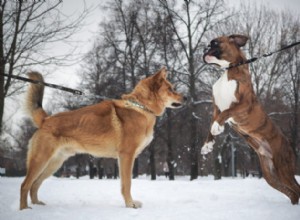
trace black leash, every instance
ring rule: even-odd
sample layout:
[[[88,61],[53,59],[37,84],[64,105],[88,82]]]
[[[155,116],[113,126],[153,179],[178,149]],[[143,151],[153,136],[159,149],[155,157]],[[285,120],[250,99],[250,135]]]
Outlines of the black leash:
[[[57,89],[68,92],[78,95],[82,95],[84,93],[81,91],[65,87],[59,85],[53,84],[48,83],[39,81],[37,80],[33,80],[28,78],[12,75],[4,74],[4,76],[20,80],[36,84],[38,84],[46,86]]]
[[[294,43],[289,45],[281,48],[281,49],[271,52],[264,54],[258,57],[254,57],[250,59],[248,59],[239,63],[235,64],[230,64],[229,67],[224,68],[226,69],[226,70],[246,64],[254,62],[259,59],[270,56],[274,54],[290,48],[295,46],[299,44],[300,44],[300,42],[296,42]]]

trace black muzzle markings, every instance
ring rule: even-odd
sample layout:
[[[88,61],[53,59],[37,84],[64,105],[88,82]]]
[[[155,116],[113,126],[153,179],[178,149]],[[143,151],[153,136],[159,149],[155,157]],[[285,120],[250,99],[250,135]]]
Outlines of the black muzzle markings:
[[[204,48],[204,49],[203,53],[204,51],[203,59],[205,63],[206,63],[205,59],[204,59],[206,55],[208,55],[216,57],[218,59],[220,59],[221,53],[220,43],[216,40],[212,40],[208,46]]]

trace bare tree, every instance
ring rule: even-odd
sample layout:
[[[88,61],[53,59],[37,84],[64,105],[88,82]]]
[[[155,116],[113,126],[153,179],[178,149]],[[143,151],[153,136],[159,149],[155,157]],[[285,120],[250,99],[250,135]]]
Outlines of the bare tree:
[[[182,77],[183,82],[188,88],[189,96],[192,101],[189,107],[189,112],[190,140],[191,180],[196,179],[198,175],[198,154],[199,138],[197,125],[197,121],[193,116],[196,111],[196,107],[193,102],[197,100],[198,89],[200,84],[203,83],[200,78],[201,71],[205,68],[199,52],[203,50],[203,44],[200,43],[206,40],[205,35],[209,33],[215,25],[221,22],[224,22],[225,18],[221,15],[224,13],[223,2],[222,0],[207,1],[196,2],[191,0],[184,0],[183,5],[179,6],[172,1],[164,0],[159,0],[160,4],[166,11],[170,18],[170,22],[178,43],[181,47],[177,48],[182,51],[181,59],[182,65],[180,68],[185,77]]]
[[[89,10],[84,9],[78,18],[71,20],[60,12],[59,8],[63,1],[59,0],[49,1],[21,1],[0,0],[0,134],[3,121],[4,103],[5,97],[11,96],[19,93],[22,89],[22,84],[19,84],[10,77],[12,75],[19,75],[23,73],[26,68],[34,65],[61,64],[67,60],[69,53],[61,57],[56,57],[51,55],[47,55],[45,51],[49,45],[55,42],[60,42],[66,40],[80,28]],[[5,73],[9,77],[4,77]]]
[[[290,110],[290,124],[289,122],[290,130],[290,135],[291,143],[298,160],[300,151],[300,139],[299,141],[300,133],[299,127],[300,125],[300,69],[300,48],[298,45],[297,47],[291,48],[287,51],[283,52],[284,60],[282,64],[286,67],[284,72],[281,73],[283,82],[281,86],[284,92],[286,101],[289,106]],[[297,42],[299,42],[300,30],[300,19],[296,20],[291,14],[287,13],[282,14],[281,36],[283,44],[287,44]]]

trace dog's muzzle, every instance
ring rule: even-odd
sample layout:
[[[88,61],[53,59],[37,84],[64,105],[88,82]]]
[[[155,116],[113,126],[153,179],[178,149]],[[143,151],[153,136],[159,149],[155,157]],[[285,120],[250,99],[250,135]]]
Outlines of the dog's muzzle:
[[[218,42],[213,40],[208,46],[204,48],[203,60],[207,65],[207,62],[205,60],[205,56],[208,55],[216,57],[218,59],[220,59],[221,54],[221,52],[222,54],[221,49]]]

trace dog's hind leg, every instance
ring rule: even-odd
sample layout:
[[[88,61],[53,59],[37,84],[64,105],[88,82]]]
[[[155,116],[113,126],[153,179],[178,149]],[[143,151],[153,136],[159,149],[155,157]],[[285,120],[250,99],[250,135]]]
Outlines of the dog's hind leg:
[[[289,169],[285,172],[287,172],[290,185],[293,190],[298,193],[298,197],[300,198],[300,186],[295,177],[296,171],[296,160],[295,155],[291,148],[290,149],[290,155],[288,155],[287,161],[289,166],[286,168]]]
[[[31,189],[32,185],[38,178],[43,172],[46,167],[47,167],[49,160],[55,151],[49,145],[49,140],[46,139],[48,138],[40,138],[41,136],[38,130],[33,137],[30,142],[30,148],[28,152],[27,161],[27,173],[25,179],[22,184],[21,186],[20,195],[20,210],[28,208],[27,198],[29,190]]]
[[[286,155],[287,158],[284,160],[279,164],[275,165],[278,172],[278,174],[280,181],[284,184],[291,190],[296,194],[298,195],[298,199],[299,201],[300,193],[300,187],[298,183],[295,178],[295,164],[293,159],[292,158],[293,154],[290,158],[289,155]]]
[[[279,174],[279,178],[282,183],[293,192],[293,194],[297,195],[298,198],[293,199],[295,202],[292,201],[292,198],[291,201],[293,204],[297,204],[299,203],[300,189],[299,185],[296,180],[293,173],[290,172],[292,171],[285,172],[285,170],[279,170],[281,169],[280,167],[278,172]],[[295,195],[294,197],[296,197]]]
[[[30,195],[32,203],[32,204],[45,205],[45,203],[44,203],[38,199],[38,191],[43,181],[53,174],[54,172],[60,168],[67,156],[61,154],[53,156],[49,162],[49,163],[42,173],[34,182],[30,190]]]
[[[292,204],[298,204],[299,197],[297,193],[296,193],[285,185],[280,179],[277,172],[275,167],[274,166],[272,159],[263,155],[259,155],[261,166],[264,177],[268,183],[270,185],[274,188],[286,195],[290,199]]]
[[[47,160],[42,160],[38,161],[34,161],[30,162],[30,164],[28,168],[26,177],[21,186],[20,208],[20,210],[27,208],[28,208],[27,197],[28,193],[32,186],[32,185],[34,182],[39,176],[43,171],[47,165]]]
[[[292,179],[293,177],[293,183],[292,183],[295,189],[297,189],[297,190],[299,197],[300,200],[300,186],[296,179],[294,175],[293,175]]]
[[[294,153],[292,149],[289,145],[289,143],[286,139],[286,138],[282,137],[279,141],[281,142],[277,141],[281,146],[281,151],[284,153],[276,154],[276,158],[274,158],[274,165],[277,171],[280,181],[296,194],[298,195],[298,199],[299,201],[300,191],[300,187],[298,183],[295,178],[296,168],[295,154]]]

